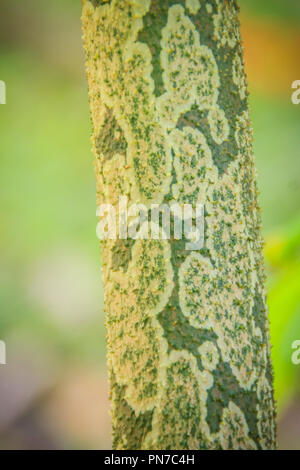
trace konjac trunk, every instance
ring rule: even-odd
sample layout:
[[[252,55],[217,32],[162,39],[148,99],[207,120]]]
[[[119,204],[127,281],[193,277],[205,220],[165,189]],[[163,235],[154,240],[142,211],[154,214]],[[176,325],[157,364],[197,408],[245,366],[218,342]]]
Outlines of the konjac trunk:
[[[98,204],[109,203],[116,206],[120,196],[127,196],[129,201],[147,205],[175,202],[194,205],[200,202],[205,205],[205,244],[201,250],[187,251],[184,240],[125,240],[119,238],[102,242],[103,268],[107,321],[108,357],[111,385],[114,449],[270,449],[275,447],[275,418],[267,310],[265,302],[261,230],[255,178],[252,139],[237,7],[235,0],[132,0],[92,1],[84,0],[82,17],[93,128],[93,145],[96,161]]]

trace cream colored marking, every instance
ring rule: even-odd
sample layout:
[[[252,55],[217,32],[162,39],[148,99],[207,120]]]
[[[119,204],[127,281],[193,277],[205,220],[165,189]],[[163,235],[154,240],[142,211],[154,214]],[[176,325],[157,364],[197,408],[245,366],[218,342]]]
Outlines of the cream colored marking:
[[[196,14],[199,10],[201,7],[200,1],[198,0],[186,0],[186,6],[188,10],[189,10],[191,14]]]
[[[103,163],[103,189],[104,199],[106,203],[111,203],[117,210],[119,203],[119,198],[122,196],[128,196],[130,192],[130,185],[129,180],[127,175],[125,157],[119,154],[116,154],[109,160]]]
[[[262,375],[259,379],[257,387],[258,401],[257,407],[258,428],[260,440],[260,444],[263,450],[268,450],[270,447],[270,443],[275,442],[276,435],[274,415],[270,415],[270,412],[273,408],[273,397],[272,388],[264,375]]]
[[[93,43],[94,50],[87,59],[87,66],[90,71],[88,78],[89,82],[90,96],[93,102],[98,100],[113,110],[114,115],[125,136],[128,145],[126,158],[129,169],[128,173],[130,181],[135,181],[131,188],[131,197],[136,202],[142,202],[149,207],[153,202],[158,203],[162,202],[164,195],[168,192],[171,179],[171,162],[170,147],[165,129],[160,124],[155,105],[154,84],[152,77],[151,53],[147,45],[136,41],[138,33],[143,27],[142,17],[149,9],[150,1],[134,1],[121,3],[113,0],[111,4],[103,5],[94,9],[90,2],[85,3],[82,16],[85,43]],[[92,103],[93,118],[97,125],[97,110]],[[100,68],[95,66],[95,59],[102,64]],[[119,78],[119,70],[122,70],[123,82]],[[132,11],[132,17],[128,14]]]
[[[203,366],[205,370],[213,371],[215,369],[219,362],[220,357],[217,349],[215,345],[211,341],[207,341],[197,348],[200,355],[202,363]]]
[[[206,421],[207,412],[206,408],[207,390],[213,386],[213,378],[209,371],[200,372],[195,357],[186,351],[172,351],[163,364],[165,371],[161,385],[156,408],[155,409],[152,424],[152,430],[146,437],[143,446],[144,449],[160,449],[164,442],[172,439],[174,448],[181,449],[180,442],[182,439],[182,433],[186,431],[186,423],[183,421],[179,411],[173,406],[173,402],[176,397],[172,398],[172,390],[167,379],[173,377],[171,381],[174,387],[180,386],[182,397],[180,401],[180,409],[187,407],[193,406],[198,413],[199,429],[208,440],[211,439],[208,423]],[[199,436],[192,435],[191,430],[189,433],[189,449],[198,449]],[[170,411],[174,418],[165,423],[163,412],[172,404]],[[186,377],[179,373],[180,366],[188,365],[189,375]],[[194,424],[195,416],[191,420],[191,427]],[[176,429],[172,426],[173,419],[176,423]],[[192,391],[197,389],[197,397]],[[179,424],[182,422],[182,430]]]
[[[216,279],[217,273],[214,269],[209,259],[196,252],[192,252],[181,265],[179,272],[179,299],[182,312],[188,318],[191,325],[196,328],[203,328],[210,329],[214,327],[214,304],[210,300],[211,291]]]
[[[218,334],[218,342],[224,361],[229,363],[242,388],[250,389],[256,378],[257,371],[252,367],[257,354],[253,347],[252,337],[259,333],[249,314],[241,315],[239,309],[241,304],[247,313],[252,307],[250,300],[255,295],[256,275],[253,261],[246,243],[248,235],[244,217],[241,210],[240,194],[237,163],[230,165],[228,173],[224,175],[222,179],[217,178],[206,192],[204,201],[208,214],[206,218],[207,228],[207,240],[206,245],[209,250],[212,262],[198,253],[191,253],[180,267],[179,274],[179,298],[182,311],[192,325],[197,328],[209,328]],[[244,294],[246,286],[252,286],[252,292],[250,296]],[[232,279],[231,283],[224,286],[224,279]],[[215,247],[220,243],[224,246],[224,250]],[[223,284],[223,291],[220,291],[220,283]],[[218,197],[216,202],[214,194]]]
[[[189,110],[194,103],[197,104],[200,110],[208,109],[217,103],[220,83],[217,65],[213,53],[208,47],[200,45],[199,36],[194,25],[191,21],[184,13],[184,9],[179,5],[174,5],[169,9],[167,26],[162,31],[162,39],[161,64],[163,71],[163,79],[167,92],[157,99],[157,109],[162,118],[162,122],[166,128],[171,129],[175,127],[181,114]]]
[[[246,78],[245,74],[244,69],[240,55],[236,54],[233,60],[233,66],[232,71],[233,75],[233,80],[234,84],[238,86],[240,96],[242,100],[246,98],[246,93],[247,89]]]
[[[207,3],[206,6],[207,11],[210,15],[213,11],[213,9],[211,4]]]
[[[256,450],[257,446],[249,436],[249,429],[244,416],[243,412],[233,402],[229,402],[228,408],[224,410],[220,426],[219,437],[222,449],[227,449],[231,448],[235,450]]]
[[[127,401],[137,414],[153,408],[156,402],[158,385],[161,380],[160,373],[161,365],[167,353],[167,343],[163,336],[163,331],[156,317],[166,304],[173,289],[173,277],[170,259],[170,249],[167,241],[159,241],[137,240],[132,250],[132,259],[125,274],[121,271],[113,271],[111,267],[106,271],[107,275],[105,282],[105,295],[108,312],[107,319],[109,323],[108,334],[108,348],[114,373],[118,383],[127,386],[125,395]],[[102,253],[105,258],[110,257],[111,249],[110,247]],[[156,270],[160,258],[163,263],[162,272]],[[142,392],[153,387],[153,392],[144,397]],[[151,368],[147,365],[151,360]],[[124,337],[126,333],[126,342]]]
[[[151,5],[151,0],[129,0],[128,3],[132,5],[133,9],[133,14],[137,17],[142,17],[148,12]]]
[[[217,177],[217,168],[214,166],[210,149],[203,134],[196,129],[189,127],[184,127],[183,130],[175,129],[171,132],[170,136],[174,153],[174,167],[177,177],[177,183],[172,186],[173,196],[182,202],[194,202],[203,201],[209,184],[213,183]]]
[[[217,106],[210,109],[208,115],[208,121],[210,126],[211,134],[215,142],[220,145],[228,138],[230,130],[229,126],[228,121],[223,110]]]
[[[214,28],[214,37],[217,42],[218,40],[218,47],[223,47],[227,45],[232,48],[236,45],[240,37],[239,30],[239,26],[236,14],[233,10],[233,6],[229,2],[222,0],[217,0],[217,13],[213,15]]]
[[[231,442],[234,449],[257,449],[256,445],[249,436],[249,430],[244,415],[240,409],[231,401],[226,409],[224,409],[219,433],[211,434],[207,421],[207,392],[213,385],[213,375],[208,371],[200,371],[194,356],[184,350],[182,351],[172,351],[164,365],[166,370],[157,403],[154,413],[152,424],[152,431],[147,435],[143,444],[143,449],[163,449],[162,445],[168,443],[177,449],[181,449],[182,433],[186,432],[187,420],[182,421],[181,409],[194,407],[198,416],[193,415],[192,424],[198,420],[202,445],[206,444],[207,449],[212,449],[219,445],[225,450],[231,448]],[[192,434],[191,429],[188,433],[189,449],[199,449],[199,435]],[[174,387],[174,392],[179,386],[182,394],[179,411],[172,403],[179,398],[177,392],[173,398],[173,391],[170,384]],[[180,374],[180,368],[188,364],[189,376]],[[173,416],[166,422],[163,416],[167,409]],[[212,349],[207,343],[207,350],[214,355],[216,360],[217,351]],[[195,389],[199,391],[197,397],[194,393]],[[176,422],[176,427],[171,425]],[[173,376],[170,382],[168,380]],[[182,430],[180,425],[182,422]]]

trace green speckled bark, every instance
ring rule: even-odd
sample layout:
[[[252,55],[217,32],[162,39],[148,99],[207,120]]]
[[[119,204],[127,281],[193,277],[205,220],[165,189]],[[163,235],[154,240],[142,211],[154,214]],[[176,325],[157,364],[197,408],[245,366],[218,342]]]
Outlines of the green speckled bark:
[[[82,17],[93,128],[93,148],[96,160],[97,193],[98,203],[110,203],[117,206],[119,196],[126,195],[131,203],[143,202],[149,209],[152,203],[202,203],[205,207],[205,245],[200,251],[186,251],[186,240],[109,240],[102,242],[103,270],[107,319],[108,361],[111,385],[114,449],[272,449],[276,447],[276,428],[267,308],[265,302],[260,215],[258,206],[252,140],[237,5],[235,0],[130,0],[92,1],[84,0]]]

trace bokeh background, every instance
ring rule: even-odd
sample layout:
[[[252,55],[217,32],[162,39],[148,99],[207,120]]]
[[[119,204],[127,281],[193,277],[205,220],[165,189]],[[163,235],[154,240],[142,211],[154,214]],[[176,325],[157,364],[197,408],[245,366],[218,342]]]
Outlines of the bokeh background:
[[[0,339],[6,340],[8,365],[0,367],[0,449],[82,449],[111,448],[107,375],[105,369],[105,339],[99,244],[96,237],[95,187],[90,140],[91,130],[81,37],[80,0],[0,0],[0,79],[7,83],[7,105],[0,105],[0,196],[1,218],[0,245]],[[241,0],[241,19],[251,99],[252,116],[255,134],[255,151],[263,219],[273,354],[279,426],[279,446],[283,449],[300,449],[300,366],[291,364],[292,342],[300,338],[300,107],[291,103],[291,83],[300,77],[300,0]]]

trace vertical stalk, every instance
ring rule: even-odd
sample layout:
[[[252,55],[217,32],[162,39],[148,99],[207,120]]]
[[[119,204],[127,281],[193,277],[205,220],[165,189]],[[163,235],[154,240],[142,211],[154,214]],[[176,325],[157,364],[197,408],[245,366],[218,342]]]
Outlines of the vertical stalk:
[[[254,166],[252,138],[237,5],[235,0],[110,0],[83,0],[82,18],[93,132],[92,138],[96,169],[98,204],[109,203],[116,207],[120,196],[127,196],[129,203],[143,203],[149,209],[153,203],[205,204],[205,244],[200,250],[188,251],[184,240],[133,240],[118,239],[102,241],[103,271],[107,320],[108,358],[111,386],[114,449],[271,449],[276,446],[275,413],[267,310],[265,300],[261,229]]]

